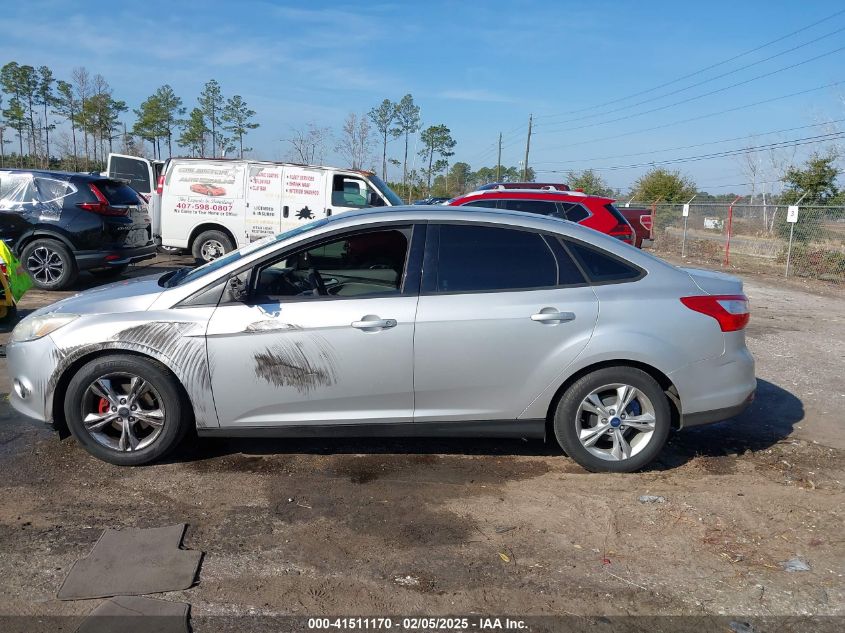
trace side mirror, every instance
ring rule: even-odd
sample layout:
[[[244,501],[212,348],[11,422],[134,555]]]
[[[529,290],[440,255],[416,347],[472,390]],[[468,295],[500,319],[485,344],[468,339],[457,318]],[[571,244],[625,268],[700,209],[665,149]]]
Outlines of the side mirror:
[[[247,284],[238,277],[231,277],[227,283],[225,292],[226,296],[224,301],[239,302],[243,302],[247,300],[248,294]]]
[[[377,207],[384,206],[384,202],[377,192],[373,191],[369,191],[368,202],[369,206],[373,207]]]

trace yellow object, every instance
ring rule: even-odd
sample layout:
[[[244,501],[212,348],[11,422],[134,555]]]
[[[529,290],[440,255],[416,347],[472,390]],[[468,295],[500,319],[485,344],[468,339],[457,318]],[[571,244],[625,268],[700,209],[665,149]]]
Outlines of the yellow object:
[[[19,261],[14,255],[4,241],[0,240],[0,262],[4,263],[6,268],[6,284],[4,287],[4,294],[11,298],[12,303],[6,305],[13,305],[24,295],[26,291],[32,287],[32,281],[30,277]]]
[[[8,312],[10,307],[14,306],[14,300],[10,286],[5,274],[0,271],[0,289],[2,292],[2,296],[0,296],[0,319],[5,318]]]

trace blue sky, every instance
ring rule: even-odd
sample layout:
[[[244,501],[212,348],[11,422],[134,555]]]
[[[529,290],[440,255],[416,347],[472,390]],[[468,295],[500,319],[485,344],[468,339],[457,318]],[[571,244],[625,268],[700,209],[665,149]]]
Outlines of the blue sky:
[[[845,7],[834,1],[713,1],[706,3],[593,1],[375,2],[104,2],[84,2],[33,1],[4,5],[0,60],[50,66],[59,78],[68,78],[76,65],[105,76],[119,97],[134,107],[163,83],[169,83],[191,108],[206,79],[218,78],[226,95],[241,94],[257,113],[260,126],[247,141],[258,158],[285,158],[290,148],[282,139],[310,122],[338,130],[349,111],[364,112],[386,97],[397,100],[405,93],[414,94],[425,124],[446,123],[458,142],[455,158],[477,167],[495,164],[495,144],[499,131],[505,133],[503,164],[517,164],[523,157],[528,113],[536,119],[530,162],[538,171],[599,167],[609,183],[625,190],[647,167],[606,170],[610,167],[735,149],[749,144],[748,139],[667,152],[657,150],[757,135],[751,145],[815,136],[832,130],[821,126],[762,136],[766,132],[845,119],[845,84],[710,117],[718,112],[845,80],[845,49],[845,17],[844,13],[742,58],[657,90],[652,88],[734,56],[827,17]],[[693,177],[699,185],[716,193],[747,188],[724,186],[747,182],[736,157],[669,165]],[[820,58],[762,79],[675,105],[670,105],[816,57]],[[672,95],[661,96],[783,52],[778,57]],[[781,156],[797,161],[819,145],[780,151]],[[389,145],[389,154],[399,158],[402,146],[397,140]],[[551,172],[542,177],[561,181]]]

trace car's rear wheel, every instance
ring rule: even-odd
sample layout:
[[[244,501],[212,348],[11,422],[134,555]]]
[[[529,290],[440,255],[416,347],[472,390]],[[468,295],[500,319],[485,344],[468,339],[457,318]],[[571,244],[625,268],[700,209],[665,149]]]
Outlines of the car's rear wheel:
[[[199,264],[203,264],[218,258],[235,249],[234,245],[228,235],[221,231],[213,230],[202,232],[194,241],[192,247],[192,254]]]
[[[45,290],[59,290],[67,288],[77,279],[78,271],[74,257],[66,246],[57,240],[49,239],[36,239],[25,246],[21,254],[22,262],[37,288]]]
[[[658,383],[647,373],[637,368],[621,366],[599,369],[578,379],[562,396],[557,406],[554,419],[554,430],[557,440],[566,453],[587,470],[595,472],[631,472],[642,468],[655,459],[665,445],[671,426],[671,413],[668,399]]]
[[[183,418],[185,407],[174,376],[162,365],[154,360],[128,355],[112,355],[98,358],[84,365],[74,376],[68,386],[64,407],[65,415],[70,431],[81,445],[90,453],[101,460],[118,465],[142,465],[153,461],[167,454],[178,444],[187,430],[188,423]]]

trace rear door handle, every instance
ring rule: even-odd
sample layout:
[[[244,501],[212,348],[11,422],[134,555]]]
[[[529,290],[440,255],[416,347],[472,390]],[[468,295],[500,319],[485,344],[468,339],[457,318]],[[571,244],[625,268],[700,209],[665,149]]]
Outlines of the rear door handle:
[[[380,319],[379,317],[372,315],[367,315],[360,320],[351,323],[351,327],[366,331],[374,331],[391,328],[397,326],[397,321],[394,319]]]
[[[555,323],[571,321],[575,319],[575,314],[571,312],[561,312],[545,308],[538,313],[531,315],[531,320],[534,321],[544,323]]]

